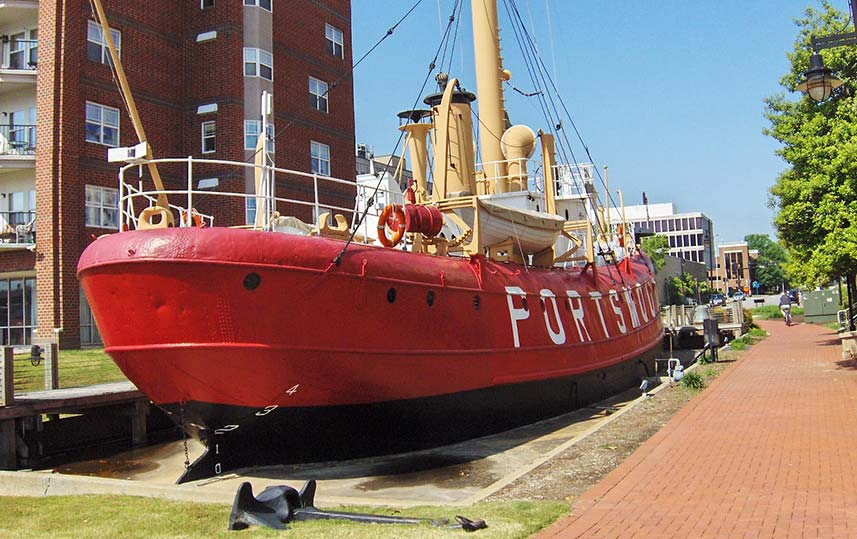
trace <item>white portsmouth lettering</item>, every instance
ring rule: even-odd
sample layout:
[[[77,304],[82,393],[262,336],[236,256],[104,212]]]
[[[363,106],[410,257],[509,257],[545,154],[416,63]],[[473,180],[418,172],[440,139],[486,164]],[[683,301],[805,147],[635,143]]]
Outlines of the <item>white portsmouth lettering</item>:
[[[595,303],[599,317],[605,337],[609,337],[610,336],[605,320],[603,313],[601,304],[602,294],[596,291],[592,291],[594,292],[590,292],[590,296]]]
[[[540,292],[541,297],[545,303],[544,315],[546,327],[553,343],[559,345],[566,343],[566,337],[564,327],[560,318],[559,311],[554,293],[548,289],[542,289]],[[548,305],[549,303],[552,307],[558,328],[555,332],[550,321]]]
[[[626,302],[628,306],[631,319],[631,324],[633,328],[639,327],[641,324],[638,312],[631,291],[631,289],[626,287],[622,289]]]
[[[613,310],[617,317],[617,326],[621,333],[627,333],[627,327],[625,321],[624,315],[619,300],[619,296],[616,290],[609,290],[609,299]]]
[[[569,303],[575,323],[581,342],[586,341],[591,341],[591,337],[585,325],[584,318],[585,313],[582,300],[578,292],[573,290],[568,290],[567,293]],[[577,302],[577,306],[575,306],[575,299]]]
[[[512,328],[514,344],[516,348],[520,347],[520,343],[517,323],[520,321],[525,320],[529,317],[529,310],[523,307],[521,308],[515,308],[513,300],[513,296],[519,296],[526,302],[526,294],[520,287],[508,286],[505,289],[507,293],[507,299]]]
[[[647,306],[643,296],[643,288],[642,284],[638,283],[635,286],[638,303],[640,307],[640,312],[644,322],[648,322],[649,318],[648,306]]]

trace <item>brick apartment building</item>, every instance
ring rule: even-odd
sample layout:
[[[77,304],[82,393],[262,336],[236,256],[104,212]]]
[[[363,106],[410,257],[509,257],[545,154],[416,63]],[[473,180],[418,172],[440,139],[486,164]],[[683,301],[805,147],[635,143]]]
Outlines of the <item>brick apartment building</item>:
[[[75,275],[80,252],[97,236],[118,229],[117,165],[105,162],[108,147],[134,145],[138,141],[110,70],[106,47],[88,0],[17,0],[0,3],[0,202],[0,341],[15,345],[59,337],[61,348],[99,343],[100,337]],[[277,166],[355,180],[353,86],[348,74],[352,62],[350,0],[246,0],[102,0],[155,157],[201,157],[242,161],[252,157],[259,129],[260,94],[264,89],[273,93]],[[251,192],[253,178],[229,176],[211,168],[205,178],[226,190]],[[328,199],[343,206],[353,205],[353,192],[327,192]],[[163,173],[167,187],[181,188],[186,179]],[[249,203],[235,211],[251,223],[254,210]]]

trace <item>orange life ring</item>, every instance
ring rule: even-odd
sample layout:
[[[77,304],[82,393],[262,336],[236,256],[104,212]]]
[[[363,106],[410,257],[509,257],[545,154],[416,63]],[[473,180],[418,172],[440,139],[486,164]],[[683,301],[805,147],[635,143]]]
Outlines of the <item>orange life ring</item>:
[[[379,217],[377,229],[379,240],[384,247],[394,247],[400,242],[404,235],[406,227],[405,220],[405,213],[402,205],[395,204],[386,206]],[[387,233],[387,227],[393,230],[392,236],[388,238]]]
[[[195,227],[200,228],[204,227],[205,225],[201,215],[197,211],[194,207],[189,210],[185,210],[183,213],[183,221],[188,224],[192,222]]]

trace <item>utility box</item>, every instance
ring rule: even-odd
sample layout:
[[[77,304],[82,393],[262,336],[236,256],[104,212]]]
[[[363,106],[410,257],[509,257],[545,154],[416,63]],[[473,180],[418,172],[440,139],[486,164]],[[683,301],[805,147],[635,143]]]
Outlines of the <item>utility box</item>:
[[[821,290],[803,293],[804,311],[805,322],[809,323],[820,324],[838,321],[837,314],[840,307],[840,296],[837,288]]]

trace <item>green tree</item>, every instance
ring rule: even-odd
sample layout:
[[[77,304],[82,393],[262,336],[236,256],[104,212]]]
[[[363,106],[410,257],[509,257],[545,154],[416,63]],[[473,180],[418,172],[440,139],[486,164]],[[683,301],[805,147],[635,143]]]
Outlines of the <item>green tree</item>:
[[[787,275],[806,285],[822,284],[844,274],[852,279],[857,269],[857,110],[854,93],[857,76],[857,47],[845,46],[822,51],[825,65],[835,71],[844,83],[827,102],[816,103],[808,96],[801,96],[796,100],[795,88],[809,64],[811,34],[819,36],[841,33],[849,28],[847,15],[835,9],[825,0],[819,10],[808,8],[803,17],[795,20],[798,30],[793,52],[789,54],[792,69],[781,78],[780,84],[791,93],[766,98],[766,114],[772,126],[764,132],[781,142],[782,146],[777,152],[789,165],[771,189],[770,203],[777,212],[774,222],[783,245],[788,250],[790,258],[786,265]]]
[[[665,257],[669,250],[668,237],[655,235],[642,238],[641,243],[641,248],[650,258],[655,268],[656,273],[665,265]]]
[[[787,255],[785,249],[766,234],[749,234],[743,238],[748,244],[749,249],[759,251],[754,267],[754,279],[760,283],[762,289],[769,291],[777,290],[785,280],[785,271],[783,266],[787,261]]]

